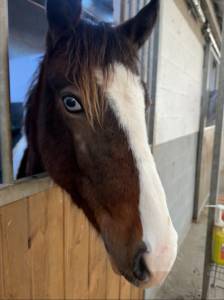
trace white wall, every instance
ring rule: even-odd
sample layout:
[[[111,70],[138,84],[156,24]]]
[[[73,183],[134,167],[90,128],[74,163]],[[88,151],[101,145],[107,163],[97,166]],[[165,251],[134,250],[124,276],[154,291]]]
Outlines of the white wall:
[[[158,76],[157,82],[158,86],[157,91],[155,125],[155,143],[160,144],[184,136],[197,132],[199,128],[199,121],[203,65],[203,46],[176,4],[174,0],[161,0],[161,13],[159,57]]]

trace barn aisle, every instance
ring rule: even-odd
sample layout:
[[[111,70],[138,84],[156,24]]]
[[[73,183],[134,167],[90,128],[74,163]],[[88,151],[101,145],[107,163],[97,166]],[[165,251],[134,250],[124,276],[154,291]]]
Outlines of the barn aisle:
[[[206,212],[204,212],[201,217],[198,224],[192,224],[191,228],[186,238],[180,248],[179,254],[174,268],[168,278],[164,285],[157,295],[155,299],[191,300],[201,299],[202,282],[203,274],[203,270],[205,247],[206,225],[207,219]],[[222,299],[224,298],[224,292],[223,290]]]
[[[175,265],[172,271],[167,280],[163,286],[154,299],[161,300],[166,300],[170,299],[175,300],[201,300],[202,289],[203,269],[204,262],[205,244],[206,233],[207,211],[204,211],[198,223],[196,224],[192,224],[191,228],[186,238],[180,248],[179,254]],[[220,299],[224,300],[224,282],[218,281],[216,282],[217,288],[210,287],[213,281],[211,277],[211,280],[208,299],[213,299],[211,300]],[[222,274],[222,279],[224,279],[224,274]],[[223,289],[219,287],[220,285]]]

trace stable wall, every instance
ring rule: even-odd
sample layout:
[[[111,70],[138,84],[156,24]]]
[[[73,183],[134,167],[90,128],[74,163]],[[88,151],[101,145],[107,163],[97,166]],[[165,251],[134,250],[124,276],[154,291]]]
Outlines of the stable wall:
[[[201,35],[199,26],[190,14],[184,1],[172,1],[162,0],[161,5],[158,72],[157,83],[156,111],[155,116],[155,142],[154,151],[160,175],[166,191],[168,199],[168,203],[175,226],[182,240],[189,228],[192,218],[194,195],[194,189],[197,143],[197,135],[199,128],[200,109],[202,88],[203,62],[204,55],[203,48],[203,40]]]
[[[179,235],[179,243],[181,243],[188,232],[192,221],[194,198],[197,143],[197,138],[199,129],[200,107],[201,101],[203,66],[204,51],[203,50],[203,39],[200,31],[200,27],[190,14],[186,5],[185,1],[175,0],[161,0],[160,30],[159,33],[159,49],[156,104],[155,120],[154,149],[154,153],[157,165],[167,196],[168,204],[172,219]],[[151,300],[158,289],[146,291],[146,298]]]
[[[189,14],[184,1],[170,1],[163,0],[161,3],[161,8],[159,48],[156,107],[155,126],[155,143],[158,145],[190,135],[198,132],[199,126],[200,106],[202,86],[203,59],[204,55],[203,48],[203,41],[198,30],[198,25]]]
[[[203,62],[204,55],[203,48],[203,39],[200,32],[199,26],[189,13],[185,1],[176,0],[172,1],[162,0],[161,5],[158,69],[157,84],[156,110],[155,115],[155,140],[154,153],[157,165],[167,196],[168,204],[172,219],[179,235],[179,243],[181,243],[188,232],[192,221],[194,198],[197,143],[197,139],[199,128],[200,109],[202,88]],[[152,299],[157,290],[147,290],[146,295],[146,299]]]

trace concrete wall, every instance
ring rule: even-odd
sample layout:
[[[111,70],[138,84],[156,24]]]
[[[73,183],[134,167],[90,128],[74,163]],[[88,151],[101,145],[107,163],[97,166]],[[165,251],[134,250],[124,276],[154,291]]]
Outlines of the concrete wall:
[[[199,123],[201,93],[203,64],[203,50],[202,41],[194,31],[198,24],[194,23],[194,28],[191,28],[192,17],[189,14],[185,16],[187,9],[184,1],[176,1],[180,2],[178,6],[174,0],[162,0],[161,5],[160,39],[159,54],[158,77],[157,82],[158,87],[156,107],[156,119],[155,136],[156,144],[161,144],[168,141],[173,140],[186,135],[193,134],[198,131]]]
[[[166,192],[168,204],[172,219],[179,234],[179,243],[181,243],[189,229],[192,219],[194,193],[195,173],[197,141],[197,134],[191,134],[156,146],[154,153],[160,176]]]

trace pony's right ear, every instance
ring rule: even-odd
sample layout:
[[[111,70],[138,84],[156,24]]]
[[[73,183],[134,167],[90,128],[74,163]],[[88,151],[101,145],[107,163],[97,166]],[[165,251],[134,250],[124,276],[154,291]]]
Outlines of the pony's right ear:
[[[47,15],[49,26],[50,31],[56,39],[59,36],[63,35],[64,33],[69,31],[74,30],[80,19],[82,9],[82,5],[81,0],[47,0],[46,9],[47,7]]]

